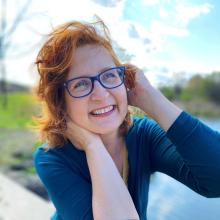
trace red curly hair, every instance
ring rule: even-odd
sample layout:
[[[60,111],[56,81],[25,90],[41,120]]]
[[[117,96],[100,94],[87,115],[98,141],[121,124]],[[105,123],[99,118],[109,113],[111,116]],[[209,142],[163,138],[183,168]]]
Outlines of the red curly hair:
[[[42,115],[36,119],[37,121],[42,141],[47,141],[49,147],[53,148],[59,146],[63,146],[67,140],[65,136],[66,124],[66,108],[64,96],[64,90],[62,86],[67,77],[67,75],[72,64],[73,57],[75,50],[79,47],[90,44],[104,47],[108,50],[116,66],[122,66],[112,47],[112,43],[108,29],[102,20],[99,20],[93,23],[84,23],[75,21],[66,23],[56,28],[48,35],[48,39],[38,53],[36,60],[37,69],[40,76],[39,82],[36,89],[37,96],[43,104],[42,107]],[[135,71],[131,68],[128,65],[125,72],[125,85],[127,89],[132,88],[134,84],[134,75]],[[131,123],[130,116],[129,110],[119,130],[124,134],[126,133]]]

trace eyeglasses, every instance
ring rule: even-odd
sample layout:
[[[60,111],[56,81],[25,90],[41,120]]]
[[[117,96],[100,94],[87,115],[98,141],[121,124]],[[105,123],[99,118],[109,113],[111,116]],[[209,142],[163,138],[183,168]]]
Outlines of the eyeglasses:
[[[74,97],[75,98],[79,98],[84,97],[88,95],[93,91],[94,87],[94,81],[97,80],[104,88],[108,89],[112,89],[118,87],[124,83],[124,79],[125,67],[123,66],[117,66],[119,67],[115,67],[107,69],[95,76],[87,77],[79,77],[73,78],[64,82],[64,86],[67,90],[70,96]]]

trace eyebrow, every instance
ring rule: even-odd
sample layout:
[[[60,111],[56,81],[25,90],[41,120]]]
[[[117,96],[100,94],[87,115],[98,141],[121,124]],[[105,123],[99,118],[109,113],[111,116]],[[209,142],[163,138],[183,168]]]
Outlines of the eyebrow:
[[[115,66],[117,65],[113,66],[108,66],[101,69],[100,71],[96,72],[96,74],[94,74],[94,76],[103,72],[109,69],[117,67]],[[71,78],[85,77],[89,77],[88,73],[87,75],[85,74],[81,75],[83,76],[76,76]]]
[[[100,69],[102,70],[97,73],[100,73],[112,68],[115,68],[117,66],[108,66],[110,67],[106,67],[102,69]]]
[[[106,70],[117,67],[115,66],[108,66],[101,69],[101,70],[93,74],[96,75],[106,71]],[[84,74],[80,77],[87,77],[89,76]]]

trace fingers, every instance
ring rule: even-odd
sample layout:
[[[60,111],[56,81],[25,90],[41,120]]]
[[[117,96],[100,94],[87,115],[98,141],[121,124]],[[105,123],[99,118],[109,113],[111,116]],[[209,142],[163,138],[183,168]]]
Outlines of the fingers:
[[[138,67],[133,64],[129,63],[125,63],[124,66],[127,68],[131,68],[138,69]]]

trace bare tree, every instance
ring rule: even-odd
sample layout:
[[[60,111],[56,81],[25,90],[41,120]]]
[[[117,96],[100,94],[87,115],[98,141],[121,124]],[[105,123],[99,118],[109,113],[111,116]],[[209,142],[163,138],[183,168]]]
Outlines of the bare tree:
[[[2,94],[2,105],[5,109],[7,106],[7,89],[6,76],[7,72],[6,70],[5,59],[7,56],[7,52],[12,42],[11,40],[13,35],[16,31],[19,25],[22,21],[31,3],[31,0],[27,0],[23,5],[22,7],[18,9],[13,21],[9,22],[7,18],[7,8],[8,10],[7,4],[7,0],[1,0],[0,27],[0,74],[1,78],[0,83],[0,91]]]

